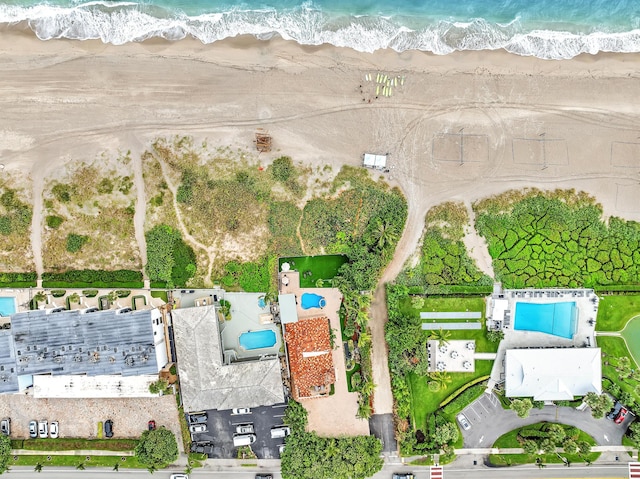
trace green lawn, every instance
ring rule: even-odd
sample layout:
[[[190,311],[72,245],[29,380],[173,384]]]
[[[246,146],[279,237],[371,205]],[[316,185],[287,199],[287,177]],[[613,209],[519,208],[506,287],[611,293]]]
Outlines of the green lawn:
[[[121,468],[139,468],[146,469],[147,465],[143,465],[134,457],[108,456],[90,456],[88,461],[85,456],[74,456],[70,455],[50,456],[51,460],[46,459],[49,456],[41,455],[23,455],[21,456],[12,456],[9,462],[9,466],[13,465],[20,466],[34,466],[39,463],[43,466],[43,471],[46,471],[47,467],[59,467],[63,466],[72,467],[76,467],[79,463],[83,463],[86,468],[97,467],[113,467],[117,462]]]
[[[622,335],[626,341],[627,345],[636,364],[640,362],[640,317],[636,317],[628,322],[626,326],[622,332]]]
[[[12,440],[11,445],[12,449],[22,449],[52,451],[75,450],[97,450],[120,451],[133,451],[139,441],[135,439],[92,439],[72,438],[59,438],[57,439],[39,439],[17,440]]]
[[[599,303],[598,310],[596,328],[599,331],[618,331],[622,330],[630,319],[635,316],[640,315],[640,295],[615,295],[613,296],[606,296],[601,299]]]
[[[635,391],[635,386],[637,382],[631,379],[621,380],[619,372],[614,368],[617,364],[617,358],[624,357],[629,357],[631,362],[630,367],[635,370],[638,366],[629,352],[623,339],[619,337],[613,337],[597,336],[597,344],[602,350],[602,375],[617,384],[622,390],[632,395],[635,399],[637,403],[640,403],[640,398]]]
[[[343,255],[321,255],[319,256],[285,257],[279,259],[279,271],[281,271],[283,262],[288,262],[292,270],[297,270],[300,274],[300,286],[303,288],[312,288],[316,287],[316,282],[320,279],[325,280],[331,280],[336,276],[340,267],[348,261],[347,257]],[[325,284],[326,288],[331,284]]]
[[[535,463],[537,455],[521,454],[498,454],[496,455],[490,455],[490,463],[497,466],[525,464]],[[518,448],[522,447],[517,438],[519,431],[523,428],[519,428],[506,433],[496,440],[492,447],[497,448]],[[563,461],[555,454],[547,454],[539,456],[543,463],[562,463]],[[593,446],[597,443],[590,435],[580,429],[577,441],[585,441]],[[586,460],[576,454],[568,455],[561,454],[572,463],[578,463]],[[586,457],[591,463],[599,457],[600,453],[589,453]],[[532,424],[534,425],[524,426],[528,429],[540,429],[545,423]]]
[[[466,384],[479,377],[486,376],[490,374],[493,363],[492,361],[476,361],[476,370],[472,373],[450,373],[452,380],[448,387],[437,392],[428,391],[427,378],[413,374],[408,374],[408,383],[411,393],[411,406],[413,420],[415,429],[425,429],[428,414],[435,412],[439,407],[440,403],[451,394]]]
[[[399,307],[400,312],[404,315],[415,317],[419,317],[420,312],[481,312],[483,319],[484,317],[486,308],[484,298],[480,297],[434,297],[424,298],[424,302],[422,308],[414,308],[412,305],[411,296],[407,296],[400,300]]]
[[[158,298],[162,299],[166,304],[168,301],[167,291],[165,290],[152,290],[150,294],[152,298]]]

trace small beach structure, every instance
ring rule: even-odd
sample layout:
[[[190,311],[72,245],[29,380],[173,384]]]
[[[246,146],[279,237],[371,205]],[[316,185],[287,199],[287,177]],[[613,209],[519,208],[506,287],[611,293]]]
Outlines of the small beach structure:
[[[259,128],[255,135],[255,139],[256,147],[259,152],[271,152],[272,139],[269,133],[263,129]]]
[[[363,153],[363,166],[369,168],[383,170],[386,168],[388,155],[379,155],[367,153]]]

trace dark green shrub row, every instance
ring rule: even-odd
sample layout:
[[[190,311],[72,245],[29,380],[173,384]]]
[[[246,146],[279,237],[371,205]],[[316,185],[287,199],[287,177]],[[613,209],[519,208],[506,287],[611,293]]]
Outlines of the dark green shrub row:
[[[490,376],[484,376],[475,379],[475,380],[468,383],[450,395],[443,401],[441,402],[439,407],[442,408],[445,414],[456,414],[469,404],[482,395],[486,389],[486,381]]]
[[[4,273],[0,273],[0,287],[4,288],[11,287],[25,287],[36,286],[37,276],[36,272],[15,273],[8,272]]]
[[[69,271],[58,273],[49,272],[42,275],[43,287],[53,287],[82,288],[86,287],[105,288],[142,288],[144,284],[141,271],[123,270],[110,271],[98,270],[69,270]]]

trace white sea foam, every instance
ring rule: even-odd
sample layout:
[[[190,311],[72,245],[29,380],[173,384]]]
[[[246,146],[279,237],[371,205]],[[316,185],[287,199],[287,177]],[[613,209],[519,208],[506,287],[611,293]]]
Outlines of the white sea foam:
[[[541,30],[526,31],[518,20],[502,25],[478,19],[466,23],[442,21],[420,28],[406,26],[400,17],[353,16],[331,17],[308,5],[287,12],[272,10],[234,11],[188,16],[183,13],[163,10],[158,7],[125,1],[111,2],[96,0],[69,7],[42,5],[24,7],[0,5],[0,24],[27,23],[41,40],[60,38],[79,39],[99,39],[105,43],[120,44],[158,37],[176,41],[191,35],[206,44],[240,35],[252,35],[260,39],[268,39],[276,35],[306,45],[330,44],[366,52],[389,48],[399,51],[420,50],[442,55],[458,50],[487,50],[504,49],[515,54],[531,56],[547,59],[568,59],[582,53],[613,52],[640,52],[640,30],[617,33],[598,32],[586,34]]]

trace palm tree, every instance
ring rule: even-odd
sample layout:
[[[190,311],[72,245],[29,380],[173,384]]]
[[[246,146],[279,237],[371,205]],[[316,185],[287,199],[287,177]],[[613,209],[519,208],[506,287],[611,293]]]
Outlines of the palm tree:
[[[377,246],[380,250],[383,250],[385,246],[389,245],[393,243],[398,239],[398,235],[395,226],[387,221],[383,221],[378,219],[373,233],[373,237],[376,238],[376,242]]]
[[[115,472],[119,471],[119,463],[116,462],[113,467],[113,471],[117,471]]]
[[[77,464],[76,469],[81,470],[85,470],[85,466],[83,462],[81,462]]]
[[[439,385],[440,389],[447,389],[448,385],[453,381],[450,374],[446,372],[436,371],[438,372],[433,372],[429,374],[431,380]]]
[[[439,347],[448,343],[451,336],[451,331],[440,328],[440,329],[436,331],[432,331],[430,336],[429,337],[430,340],[437,340],[439,343]]]
[[[39,462],[37,462],[34,468],[34,471],[40,473],[42,471],[43,467],[43,465]]]

